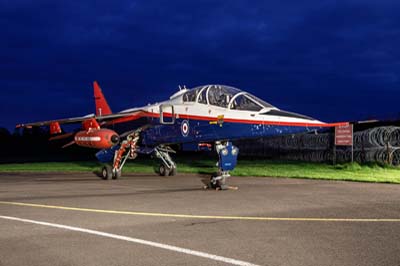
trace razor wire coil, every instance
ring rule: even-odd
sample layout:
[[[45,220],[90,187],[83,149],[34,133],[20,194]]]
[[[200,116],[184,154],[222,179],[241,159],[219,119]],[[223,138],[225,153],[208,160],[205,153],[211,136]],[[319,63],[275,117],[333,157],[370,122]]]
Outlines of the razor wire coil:
[[[316,162],[323,162],[332,161],[334,156],[333,152],[334,138],[334,133],[327,133],[317,134],[313,133],[311,134],[285,135],[266,138],[262,138],[252,141],[244,141],[237,143],[243,155],[268,157],[280,159]],[[370,162],[374,163],[389,163],[396,166],[400,165],[400,127],[390,126],[384,127],[377,127],[361,131],[355,132],[353,136],[354,151],[353,156],[355,162],[364,163]],[[351,149],[345,147],[336,149],[336,158],[337,162],[346,162],[351,160]]]

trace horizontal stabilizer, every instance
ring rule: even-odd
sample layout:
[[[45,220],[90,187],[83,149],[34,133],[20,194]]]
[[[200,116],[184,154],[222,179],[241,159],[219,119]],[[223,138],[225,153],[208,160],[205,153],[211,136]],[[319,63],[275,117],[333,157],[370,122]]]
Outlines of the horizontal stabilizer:
[[[75,144],[75,141],[74,140],[68,143],[61,147],[64,148],[71,146]]]
[[[51,141],[66,139],[67,138],[72,137],[76,134],[73,132],[69,133],[68,133],[60,135],[54,136],[49,139]]]

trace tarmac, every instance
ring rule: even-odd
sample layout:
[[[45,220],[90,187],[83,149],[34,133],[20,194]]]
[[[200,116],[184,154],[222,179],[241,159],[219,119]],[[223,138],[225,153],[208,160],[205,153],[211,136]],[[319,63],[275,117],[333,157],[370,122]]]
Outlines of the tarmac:
[[[276,178],[232,177],[229,181],[230,186],[238,186],[239,190],[217,191],[203,189],[202,176],[181,174],[173,177],[160,177],[154,174],[128,174],[117,180],[102,180],[91,173],[0,173],[0,265],[105,265],[109,266],[134,265],[338,265],[400,266],[400,185]]]

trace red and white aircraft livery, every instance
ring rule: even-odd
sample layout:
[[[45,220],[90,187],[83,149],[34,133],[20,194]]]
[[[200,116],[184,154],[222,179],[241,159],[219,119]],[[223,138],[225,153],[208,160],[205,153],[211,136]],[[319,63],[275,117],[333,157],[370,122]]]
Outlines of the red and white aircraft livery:
[[[207,85],[196,87],[192,89],[181,88],[166,101],[148,105],[143,107],[124,110],[118,113],[112,112],[98,84],[94,81],[94,92],[96,107],[96,114],[73,118],[23,124],[16,127],[49,126],[54,139],[73,136],[74,140],[65,146],[73,144],[81,146],[100,149],[96,156],[102,163],[107,163],[102,170],[103,179],[116,178],[121,177],[121,171],[127,159],[134,159],[140,153],[153,154],[160,160],[159,173],[164,176],[176,174],[176,165],[169,155],[173,151],[169,146],[173,144],[193,144],[200,149],[205,147],[210,148],[213,144],[219,156],[219,173],[211,178],[210,185],[215,188],[226,188],[225,181],[236,165],[239,149],[231,144],[232,140],[256,138],[287,134],[293,134],[314,131],[322,128],[343,125],[348,123],[334,123],[328,124],[307,116],[281,110],[249,93],[235,88],[223,85]],[[73,124],[82,123],[82,130],[76,133],[62,134],[61,124]]]

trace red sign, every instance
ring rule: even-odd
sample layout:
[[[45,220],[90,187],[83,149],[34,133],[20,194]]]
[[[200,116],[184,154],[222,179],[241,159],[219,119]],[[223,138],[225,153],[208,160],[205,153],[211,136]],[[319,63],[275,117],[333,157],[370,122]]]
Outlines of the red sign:
[[[352,146],[353,144],[353,125],[349,125],[351,124],[348,125],[335,127],[335,145],[338,146]]]

